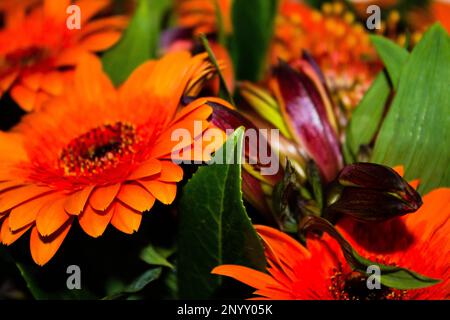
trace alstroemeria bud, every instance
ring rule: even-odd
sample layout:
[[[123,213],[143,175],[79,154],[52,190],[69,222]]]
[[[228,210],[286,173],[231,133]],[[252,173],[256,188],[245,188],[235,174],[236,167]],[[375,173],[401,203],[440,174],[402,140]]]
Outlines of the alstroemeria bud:
[[[335,214],[337,213],[349,215],[359,220],[366,221],[373,221],[384,220],[416,211],[423,204],[420,195],[399,175],[395,171],[388,167],[381,165],[369,163],[356,163],[345,167],[339,174],[332,189],[328,195],[327,214]]]
[[[278,105],[276,100],[272,97],[270,93],[262,88],[250,82],[246,81],[239,84],[240,93],[243,97],[257,114],[263,119],[272,125],[276,128],[280,130],[281,134],[288,139],[291,139],[290,133],[288,129],[285,124]]]
[[[274,69],[273,74],[272,88],[279,102],[281,113],[291,135],[300,147],[305,149],[307,154],[315,161],[321,172],[326,183],[335,178],[343,163],[336,130],[336,121],[333,115],[332,103],[327,92],[319,78],[314,72],[314,68],[304,68],[299,71],[295,70],[284,62],[280,62]]]
[[[272,97],[270,93],[261,87],[248,82],[242,82],[239,86],[241,96],[245,99],[248,104],[253,110],[246,113],[246,117],[258,128],[271,129],[278,129],[281,133],[276,141],[271,141],[271,146],[279,155],[280,159],[280,163],[285,164],[288,159],[301,177],[305,178],[306,163],[308,158],[303,149],[299,148],[296,142],[292,138],[288,129],[285,124],[277,101]]]
[[[243,183],[242,187],[245,199],[257,209],[267,216],[268,220],[272,220],[269,202],[273,187],[283,178],[283,168],[277,164],[278,170],[271,175],[263,174],[263,168],[274,165],[271,163],[265,163],[260,157],[260,149],[265,145],[269,152],[271,161],[279,161],[266,136],[259,134],[259,131],[251,121],[246,118],[239,112],[221,104],[213,102],[207,102],[213,109],[213,113],[209,123],[224,131],[231,129],[235,129],[242,126],[246,128],[246,136],[249,130],[253,130],[257,135],[257,140],[252,142],[244,138],[244,152],[245,160],[242,173]]]

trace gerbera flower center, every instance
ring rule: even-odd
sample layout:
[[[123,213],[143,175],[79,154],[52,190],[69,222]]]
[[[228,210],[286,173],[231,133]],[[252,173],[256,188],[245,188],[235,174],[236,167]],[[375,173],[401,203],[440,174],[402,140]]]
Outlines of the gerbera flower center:
[[[403,300],[407,294],[407,290],[401,290],[389,288],[382,285],[380,289],[369,289],[367,283],[367,276],[359,272],[353,272],[345,274],[338,270],[333,270],[334,273],[331,277],[331,284],[329,288],[335,300]]]
[[[135,153],[135,147],[138,140],[135,127],[128,123],[117,122],[114,124],[108,124],[95,128],[84,134],[72,140],[62,151],[59,160],[59,165],[64,171],[66,175],[91,175],[103,170],[112,168],[123,159]]]
[[[6,65],[12,67],[27,67],[31,66],[40,61],[44,60],[48,55],[48,50],[42,47],[34,46],[29,46],[31,47],[22,48],[14,51],[10,53],[6,54],[5,59]]]

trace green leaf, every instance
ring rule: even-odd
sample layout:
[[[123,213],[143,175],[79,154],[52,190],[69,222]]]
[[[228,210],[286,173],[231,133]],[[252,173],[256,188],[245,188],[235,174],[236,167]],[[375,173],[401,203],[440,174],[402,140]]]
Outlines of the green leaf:
[[[113,82],[117,85],[123,82],[131,73],[135,68],[147,60],[156,57],[159,43],[159,36],[164,15],[171,4],[171,0],[139,0],[135,13],[128,27],[119,43],[103,55],[103,61],[104,69],[109,75]]]
[[[161,276],[162,268],[154,268],[145,272],[140,276],[134,280],[131,284],[127,286],[124,290],[125,293],[136,293],[142,290],[150,283],[156,280]]]
[[[308,180],[312,188],[315,200],[319,209],[323,209],[323,198],[322,181],[319,169],[316,164],[313,160],[310,160],[307,164],[307,174]]]
[[[219,96],[224,99],[228,101],[230,104],[235,105],[234,102],[233,97],[230,92],[219,66],[216,58],[214,53],[213,52],[210,47],[207,39],[205,35],[201,35],[200,39],[208,54],[210,60],[214,66],[219,77],[220,83],[220,89]]]
[[[372,161],[390,166],[401,164],[405,166],[405,178],[409,180],[417,178],[421,179],[419,191],[426,193],[437,186],[450,186],[450,170],[448,170],[448,164],[450,160],[450,149],[448,143],[450,139],[450,69],[448,65],[450,58],[450,43],[448,33],[438,24],[432,27],[424,35],[422,39],[412,52],[402,71],[398,91],[395,97],[377,138],[373,154]]]
[[[226,34],[224,24],[224,18],[218,0],[213,0],[216,14],[216,18],[217,34],[218,43],[224,46],[225,46],[226,38]]]
[[[26,284],[31,294],[34,298],[38,300],[42,300],[49,299],[50,297],[49,293],[45,292],[44,290],[40,288],[35,278],[32,273],[26,265],[21,263],[16,263],[18,269],[19,269],[20,273]]]
[[[278,8],[278,0],[234,0],[232,10],[233,35],[232,40],[232,54],[237,75],[238,80],[248,80],[256,82],[262,78],[266,63],[269,46],[272,38],[275,18]]]
[[[200,167],[185,187],[181,198],[178,237],[178,273],[180,298],[189,299],[205,299],[213,297],[222,283],[222,278],[210,274],[211,270],[218,265],[227,264],[235,264],[247,266],[259,270],[265,270],[265,260],[263,248],[247,214],[242,200],[240,159],[242,155],[243,131],[242,127],[229,136],[221,150],[217,151],[212,164]]]
[[[176,251],[173,249],[168,249],[164,248],[156,247],[151,244],[147,245],[142,251],[140,255],[141,260],[151,265],[162,266],[169,267],[167,268],[174,269],[174,267],[167,259]]]
[[[372,35],[371,39],[388,72],[390,80],[393,85],[394,89],[397,90],[402,68],[409,56],[408,51],[387,38],[380,36],[376,35]]]
[[[160,278],[162,271],[162,267],[153,268],[146,271],[138,277],[131,283],[124,288],[117,292],[107,296],[101,300],[113,300],[130,296],[130,295],[138,293],[144,289],[147,285],[156,280]]]
[[[97,299],[94,295],[82,286],[82,289],[75,289],[71,290],[66,287],[66,284],[63,280],[61,284],[58,288],[49,288],[46,283],[42,280],[44,273],[43,268],[36,265],[31,265],[17,261],[16,265],[32,296],[37,300],[51,300],[55,299],[62,300],[80,300]]]
[[[380,279],[380,283],[387,287],[403,290],[416,289],[428,287],[436,284],[440,282],[440,280],[427,277],[408,269],[394,266],[390,266],[376,263],[360,256],[357,252],[353,250],[353,254],[355,259],[360,263],[360,266],[355,268],[362,272],[366,272],[367,267],[374,265],[378,266],[381,272]]]
[[[367,145],[371,143],[379,127],[382,120],[386,104],[388,100],[391,90],[387,76],[384,72],[380,72],[375,79],[367,92],[353,113],[351,120],[347,128],[344,153],[346,157],[346,162],[349,163],[357,161],[357,157],[360,150],[361,146]]]
[[[337,241],[341,248],[344,256],[346,260],[352,268],[352,269],[362,273],[367,274],[367,268],[370,266],[378,266],[381,272],[380,277],[380,282],[383,286],[404,290],[415,289],[428,287],[436,284],[440,282],[440,280],[427,277],[408,269],[395,266],[390,266],[374,262],[361,256],[352,248],[350,244],[329,221],[319,217],[309,216],[302,220],[299,227],[301,231],[317,231],[326,232]]]
[[[302,186],[297,174],[288,158],[287,160],[283,178],[275,187],[272,194],[272,204],[274,217],[280,229],[281,230],[288,233],[296,233],[298,230],[298,218],[299,214],[297,206],[298,200],[301,196],[301,190]]]

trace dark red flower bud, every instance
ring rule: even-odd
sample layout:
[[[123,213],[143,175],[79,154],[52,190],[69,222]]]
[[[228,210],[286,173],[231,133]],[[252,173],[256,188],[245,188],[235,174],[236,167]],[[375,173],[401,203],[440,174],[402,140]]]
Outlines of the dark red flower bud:
[[[345,167],[339,174],[336,180],[336,183],[328,195],[328,206],[326,209],[328,214],[334,214],[338,213],[350,215],[359,220],[368,221],[384,220],[409,213],[417,211],[422,204],[421,196],[399,175],[395,171],[388,167],[381,165],[369,163],[356,163]]]

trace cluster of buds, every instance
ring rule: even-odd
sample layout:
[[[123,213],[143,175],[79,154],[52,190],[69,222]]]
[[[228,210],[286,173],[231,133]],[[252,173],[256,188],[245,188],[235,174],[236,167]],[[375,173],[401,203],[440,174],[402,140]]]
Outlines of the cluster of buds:
[[[235,111],[235,127],[242,125],[247,127],[274,128],[279,129],[280,137],[277,144],[271,146],[278,154],[282,165],[287,167],[279,174],[268,178],[252,166],[244,167],[243,180],[244,194],[256,208],[264,212],[284,231],[295,232],[299,221],[309,215],[333,218],[346,214],[363,221],[378,221],[416,211],[422,203],[420,196],[407,182],[390,168],[376,164],[364,163],[349,165],[344,167],[339,138],[339,127],[336,112],[323,76],[317,66],[309,57],[305,56],[302,60],[290,65],[281,61],[274,68],[265,88],[248,82],[239,85],[240,93],[252,110],[246,113],[247,118]],[[222,115],[222,119],[228,116]]]

